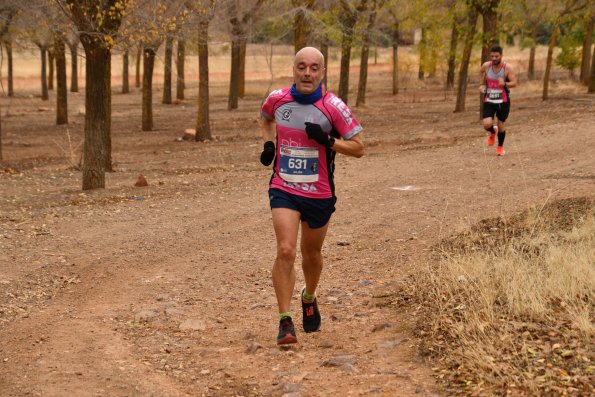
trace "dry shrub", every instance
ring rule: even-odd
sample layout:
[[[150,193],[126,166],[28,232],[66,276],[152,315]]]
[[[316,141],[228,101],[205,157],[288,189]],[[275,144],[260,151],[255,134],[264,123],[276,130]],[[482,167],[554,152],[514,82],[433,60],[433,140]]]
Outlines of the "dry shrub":
[[[421,339],[422,352],[438,360],[437,374],[451,393],[478,395],[502,394],[523,395],[589,395],[593,394],[594,351],[593,347],[595,306],[595,201],[583,198],[563,200],[529,211],[508,220],[499,219],[485,220],[471,231],[444,241],[439,248],[440,256],[437,261],[415,277],[415,283],[403,283],[416,286],[402,291],[409,302],[419,305],[417,331]]]

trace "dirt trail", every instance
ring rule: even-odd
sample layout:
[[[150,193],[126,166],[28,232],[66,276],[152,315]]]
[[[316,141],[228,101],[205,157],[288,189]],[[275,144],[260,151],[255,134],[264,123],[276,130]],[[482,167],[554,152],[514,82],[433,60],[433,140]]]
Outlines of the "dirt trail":
[[[25,113],[8,119],[4,150],[11,153],[10,168],[0,175],[2,193],[0,283],[0,395],[161,396],[233,396],[440,395],[429,366],[418,357],[411,331],[416,312],[399,313],[383,300],[397,282],[426,262],[428,250],[444,236],[460,231],[483,218],[509,214],[553,198],[595,194],[595,167],[590,142],[595,129],[593,99],[585,96],[576,101],[554,100],[546,110],[532,99],[519,101],[513,109],[507,142],[508,155],[498,159],[486,146],[474,113],[452,116],[449,103],[431,102],[413,109],[396,99],[370,95],[368,108],[356,110],[366,129],[367,155],[361,159],[339,157],[336,174],[339,202],[324,250],[326,264],[319,292],[323,322],[322,331],[314,334],[298,333],[299,348],[281,352],[273,343],[276,332],[276,306],[269,275],[275,247],[266,193],[269,171],[256,164],[260,145],[254,120],[259,99],[247,100],[245,109],[235,113],[215,112],[213,122],[221,140],[201,144],[172,142],[183,126],[177,119],[192,119],[192,109],[175,108],[155,124],[168,126],[165,132],[141,133],[129,125],[139,110],[120,106],[114,121],[114,146],[118,172],[108,175],[108,189],[80,195],[80,174],[67,169],[57,150],[39,162],[33,159],[48,148],[47,139],[64,139],[64,130],[51,126],[51,115],[46,116],[47,137],[22,128],[40,115]],[[139,189],[131,187],[140,171],[148,177],[150,187]],[[71,128],[78,137],[83,128],[79,120]],[[130,99],[116,96],[114,108]],[[295,298],[294,313],[300,314]]]

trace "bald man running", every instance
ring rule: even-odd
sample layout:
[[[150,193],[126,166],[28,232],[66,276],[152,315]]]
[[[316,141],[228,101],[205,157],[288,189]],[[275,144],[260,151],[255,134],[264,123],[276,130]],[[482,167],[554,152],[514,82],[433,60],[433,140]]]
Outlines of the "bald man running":
[[[277,244],[277,254],[271,273],[279,310],[279,331],[276,344],[283,345],[297,343],[291,308],[291,299],[294,291],[296,275],[294,267],[297,248],[298,232],[301,226],[301,237],[300,244],[305,285],[301,292],[303,328],[306,333],[320,330],[321,320],[316,297],[316,292],[323,266],[321,251],[336,201],[333,177],[335,153],[356,157],[364,155],[364,147],[361,137],[363,129],[342,100],[333,94],[327,92],[322,82],[326,63],[321,52],[314,47],[306,47],[296,53],[293,65],[294,83],[291,87],[270,92],[261,109],[261,127],[265,144],[260,160],[264,166],[274,165],[269,187],[269,198]]]

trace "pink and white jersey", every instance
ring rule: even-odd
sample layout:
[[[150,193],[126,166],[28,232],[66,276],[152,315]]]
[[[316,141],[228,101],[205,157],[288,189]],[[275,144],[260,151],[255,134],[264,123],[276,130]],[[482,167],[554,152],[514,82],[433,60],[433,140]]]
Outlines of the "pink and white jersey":
[[[282,190],[289,193],[311,198],[330,198],[334,196],[334,186],[333,177],[335,152],[308,138],[305,129],[305,122],[319,124],[325,132],[337,138],[349,139],[362,131],[363,129],[350,110],[340,98],[331,93],[325,93],[319,100],[312,104],[301,104],[295,101],[290,92],[290,88],[272,91],[262,106],[261,112],[263,117],[276,123],[276,153],[273,176],[269,187]]]
[[[490,64],[485,76],[486,84],[486,93],[484,97],[484,102],[497,103],[495,104],[508,102],[508,98],[506,90],[500,85],[499,79],[505,79],[505,71],[506,65],[504,62],[497,74],[493,69],[493,64]]]

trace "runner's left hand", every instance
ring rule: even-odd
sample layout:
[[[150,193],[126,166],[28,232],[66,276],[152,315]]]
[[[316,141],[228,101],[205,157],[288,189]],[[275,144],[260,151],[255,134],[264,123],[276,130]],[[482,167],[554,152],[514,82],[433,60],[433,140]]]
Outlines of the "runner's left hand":
[[[305,130],[309,139],[311,139],[328,148],[331,146],[331,140],[329,139],[329,135],[325,133],[320,125],[315,123],[305,122],[306,127]]]

